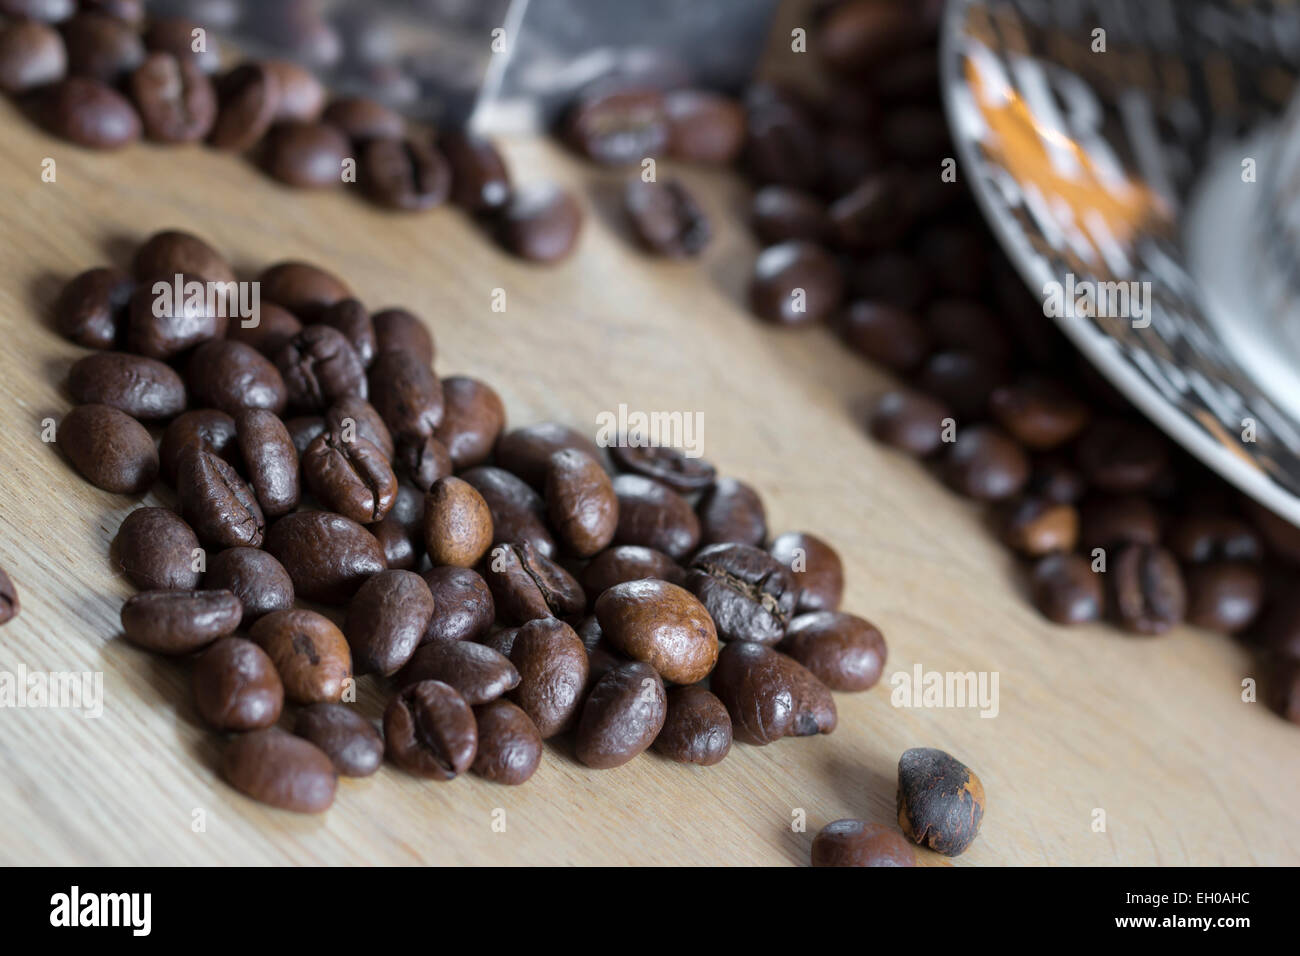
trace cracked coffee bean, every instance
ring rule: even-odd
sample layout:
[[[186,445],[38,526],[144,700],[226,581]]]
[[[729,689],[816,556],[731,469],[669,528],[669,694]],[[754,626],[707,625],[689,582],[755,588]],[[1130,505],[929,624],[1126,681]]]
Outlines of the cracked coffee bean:
[[[388,462],[378,447],[360,436],[345,441],[340,432],[326,431],[313,440],[302,457],[302,473],[312,494],[330,509],[360,524],[370,525],[381,521],[392,507],[397,494],[398,482]]]
[[[783,638],[796,608],[798,588],[790,571],[761,549],[749,545],[720,544],[705,547],[697,553],[688,570],[687,586],[705,606],[716,625],[719,638],[725,641],[750,641],[763,644],[775,644]]]
[[[225,547],[246,546],[257,547],[262,544],[265,527],[264,516],[253,492],[233,468],[223,459],[195,445],[188,445],[180,453],[177,468],[177,492],[182,514],[201,540]]]
[[[526,543],[498,545],[488,554],[479,570],[491,590],[499,619],[509,624],[522,625],[537,618],[551,617],[568,618],[581,614],[586,606],[586,597],[579,583],[563,568]]]
[[[402,689],[393,699],[384,714],[384,733],[387,757],[402,769],[414,775],[444,781],[453,779],[472,765],[477,753],[477,729],[474,713],[458,692],[441,681],[427,680]]]

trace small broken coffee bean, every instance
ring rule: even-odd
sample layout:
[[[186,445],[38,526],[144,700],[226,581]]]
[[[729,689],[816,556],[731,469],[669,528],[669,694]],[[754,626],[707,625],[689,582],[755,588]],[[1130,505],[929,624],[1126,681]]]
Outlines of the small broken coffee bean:
[[[967,849],[978,834],[985,808],[985,793],[979,777],[969,768],[945,752],[931,748],[913,748],[903,754],[899,760],[897,804],[899,824],[906,836],[914,842],[948,856],[958,856]]]

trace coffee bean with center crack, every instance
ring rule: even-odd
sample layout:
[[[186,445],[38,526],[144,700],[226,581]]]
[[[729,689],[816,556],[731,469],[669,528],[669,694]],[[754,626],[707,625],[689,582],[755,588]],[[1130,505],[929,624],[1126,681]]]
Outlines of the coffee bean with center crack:
[[[477,731],[474,713],[458,692],[441,681],[427,680],[405,687],[393,699],[384,714],[384,732],[387,756],[400,768],[414,775],[444,781],[452,779],[473,765],[477,750]]]
[[[183,448],[178,462],[177,489],[182,514],[201,539],[224,547],[246,546],[257,547],[262,544],[265,527],[264,516],[253,492],[233,468],[223,459],[194,445]]]
[[[687,585],[708,610],[715,623],[720,639],[775,644],[784,637],[788,623],[794,615],[797,601],[797,587],[790,571],[761,549],[743,544],[719,544],[700,549],[691,564],[687,576]]]
[[[347,441],[340,432],[326,431],[313,440],[302,457],[302,471],[312,493],[329,508],[361,524],[373,524],[381,521],[391,508],[396,497],[398,485],[396,477],[380,449],[365,439],[357,436]]]
[[[526,542],[522,544],[499,545],[493,548],[478,569],[491,590],[499,618],[507,623],[522,625],[534,619],[553,616],[565,619],[581,614],[586,606],[586,597],[579,583],[560,565],[541,554]]]
[[[1113,608],[1121,625],[1127,630],[1140,634],[1151,635],[1163,633],[1184,619],[1187,605],[1186,589],[1177,561],[1164,548],[1135,544],[1126,547],[1115,556],[1108,576],[1113,598]]]

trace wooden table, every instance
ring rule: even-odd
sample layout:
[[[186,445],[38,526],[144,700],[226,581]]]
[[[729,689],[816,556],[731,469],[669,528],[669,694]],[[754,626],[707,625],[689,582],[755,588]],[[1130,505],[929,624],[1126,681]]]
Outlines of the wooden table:
[[[344,192],[311,196],[278,187],[241,161],[198,148],[135,147],[114,155],[90,154],[37,133],[6,105],[0,109],[0,409],[0,561],[20,587],[23,613],[0,632],[0,670],[103,672],[104,712],[97,720],[68,709],[0,709],[0,863],[806,864],[812,837],[825,822],[848,816],[893,821],[896,762],[903,749],[924,744],[950,750],[979,772],[989,797],[981,838],[956,864],[1300,863],[1300,730],[1242,698],[1241,679],[1257,675],[1247,654],[1227,640],[1186,629],[1155,641],[1125,637],[1104,628],[1054,629],[1025,605],[1010,559],[985,531],[978,511],[946,492],[911,462],[878,447],[860,433],[859,404],[887,381],[841,349],[827,332],[790,333],[757,324],[740,304],[754,248],[743,226],[744,188],[727,174],[683,170],[714,216],[718,235],[701,263],[651,262],[628,245],[607,201],[610,182],[542,142],[506,143],[517,179],[558,178],[580,191],[593,211],[577,254],[559,269],[540,269],[504,257],[457,211],[387,216]],[[597,413],[618,408],[703,412],[706,457],[763,492],[773,532],[804,528],[833,540],[847,564],[846,609],[871,618],[889,639],[888,671],[997,671],[1000,712],[894,708],[886,682],[867,694],[837,695],[840,728],[831,736],[736,748],[721,766],[701,770],[647,755],[616,771],[588,771],[559,743],[527,786],[507,789],[469,776],[447,784],[424,782],[386,768],[371,779],[343,782],[329,814],[305,818],[253,804],[216,778],[219,737],[198,725],[184,665],[130,648],[118,634],[118,612],[131,587],[112,573],[106,554],[121,519],[140,502],[97,490],[80,479],[41,435],[41,421],[70,407],[62,386],[69,364],[85,353],[50,330],[48,308],[65,278],[96,263],[128,262],[132,243],[165,226],[193,230],[227,253],[246,277],[275,259],[306,258],[340,273],[370,307],[404,304],[426,317],[438,340],[440,372],[480,375],[501,390],[514,425],[552,418],[594,431]],[[366,679],[360,706],[377,718],[384,700]],[[43,158],[56,160],[56,182],[41,181]],[[496,288],[506,290],[507,311],[490,309]]]

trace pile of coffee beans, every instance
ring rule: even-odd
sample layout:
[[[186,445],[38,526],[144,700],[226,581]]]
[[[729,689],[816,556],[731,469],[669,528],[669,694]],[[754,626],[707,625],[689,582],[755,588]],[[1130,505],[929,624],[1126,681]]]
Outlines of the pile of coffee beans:
[[[144,138],[163,145],[205,142],[214,149],[247,155],[277,181],[296,188],[319,189],[355,184],[368,199],[389,210],[421,211],[452,202],[473,217],[511,253],[534,262],[555,262],[569,255],[584,222],[581,208],[572,195],[549,182],[515,186],[504,158],[489,139],[458,129],[435,130],[412,121],[377,100],[352,94],[334,98],[313,72],[293,61],[271,58],[230,64],[211,32],[198,23],[176,16],[146,18],[143,3],[67,2],[0,2],[0,90],[10,96],[48,131],[82,147],[114,150]]]
[[[467,771],[505,784],[522,784],[538,768],[545,739],[569,733],[580,762],[597,769],[619,767],[650,748],[672,761],[712,766],[726,757],[733,739],[756,745],[834,731],[838,719],[832,691],[864,691],[880,680],[886,641],[868,620],[840,610],[844,572],[834,548],[809,532],[769,535],[763,502],[755,489],[676,449],[649,446],[634,434],[607,450],[562,424],[544,423],[507,430],[504,402],[483,380],[434,372],[435,344],[423,320],[400,308],[371,311],[333,274],[305,262],[278,262],[260,273],[260,321],[226,317],[205,297],[170,295],[175,276],[219,283],[235,279],[228,261],[200,237],[175,230],[152,235],[137,250],[131,270],[97,267],[70,280],[55,305],[55,327],[91,352],[71,366],[66,388],[76,403],[57,428],[57,445],[77,472],[99,488],[136,497],[154,489],[166,506],[139,506],[123,520],[112,546],[112,562],[139,590],[121,609],[122,634],[138,647],[191,662],[196,711],[206,724],[228,736],[221,773],[236,788],[273,806],[313,813],[331,804],[338,777],[373,774],[384,758],[411,774],[445,781]],[[381,732],[353,708],[357,678],[378,682],[391,693]]]

